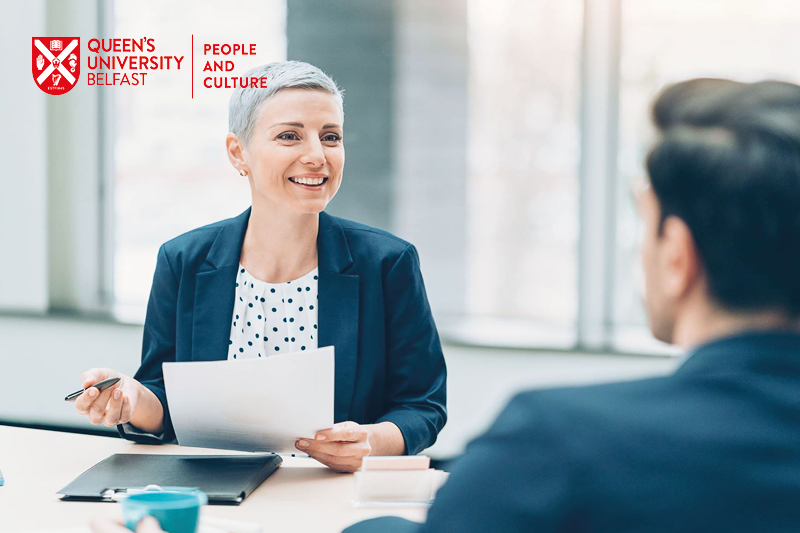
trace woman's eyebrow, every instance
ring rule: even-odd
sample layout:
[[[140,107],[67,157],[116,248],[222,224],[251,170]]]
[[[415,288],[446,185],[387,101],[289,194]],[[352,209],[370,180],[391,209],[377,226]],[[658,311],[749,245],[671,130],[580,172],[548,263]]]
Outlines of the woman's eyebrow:
[[[289,126],[301,128],[304,128],[304,124],[296,122],[283,122],[274,124],[269,127],[281,126],[281,125],[285,126]],[[332,124],[327,124],[322,127],[322,129],[334,129],[338,128],[341,129],[341,125],[330,123]]]

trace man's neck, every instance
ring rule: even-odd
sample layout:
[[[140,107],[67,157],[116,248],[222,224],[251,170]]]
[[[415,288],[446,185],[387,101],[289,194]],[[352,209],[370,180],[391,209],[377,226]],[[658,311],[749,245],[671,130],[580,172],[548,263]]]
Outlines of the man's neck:
[[[674,344],[689,349],[725,337],[747,332],[777,330],[791,331],[800,333],[800,323],[798,319],[787,316],[784,312],[771,310],[767,311],[740,313],[735,313],[716,307],[699,307],[683,313],[675,323],[672,340]]]

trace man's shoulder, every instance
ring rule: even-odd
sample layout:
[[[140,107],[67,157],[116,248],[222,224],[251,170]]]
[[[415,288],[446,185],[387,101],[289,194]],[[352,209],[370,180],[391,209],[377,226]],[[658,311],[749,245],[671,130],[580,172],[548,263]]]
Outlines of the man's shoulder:
[[[614,381],[594,384],[547,388],[526,391],[518,393],[514,399],[518,399],[522,403],[530,401],[555,403],[571,412],[571,409],[596,411],[611,408],[617,413],[620,403],[628,404],[641,407],[642,403],[634,401],[648,396],[653,400],[653,395],[665,392],[678,386],[674,374],[668,373],[663,375],[657,375],[628,380]]]
[[[669,391],[674,386],[669,377],[657,377],[621,383],[535,390],[515,394],[488,431],[468,445],[465,454],[453,463],[450,481],[441,489],[428,517],[430,530],[476,531],[480,530],[521,531],[553,522],[553,518],[568,512],[583,501],[583,492],[590,491],[596,496],[603,490],[604,474],[596,469],[613,456],[623,456],[632,464],[639,464],[641,453],[636,450],[637,433],[625,421],[631,417],[625,411],[631,403],[642,407],[651,395]],[[454,512],[467,507],[468,511]]]
[[[597,420],[606,417],[617,417],[624,418],[630,415],[630,411],[652,408],[676,389],[677,383],[672,375],[665,375],[632,380],[591,385],[574,386],[531,390],[517,393],[509,402],[499,420],[505,418],[534,426],[541,427],[537,420],[545,417],[552,422],[571,422],[576,419]]]
[[[684,388],[674,376],[668,375],[615,383],[533,390],[518,393],[511,399],[486,434],[489,440],[502,447],[506,445],[511,449],[519,442],[520,448],[512,453],[527,453],[532,442],[537,442],[536,453],[552,452],[577,462],[595,457],[605,448],[617,450],[635,446],[637,441],[630,436],[653,431],[669,433],[672,422],[685,415],[686,403],[694,401],[685,394]]]

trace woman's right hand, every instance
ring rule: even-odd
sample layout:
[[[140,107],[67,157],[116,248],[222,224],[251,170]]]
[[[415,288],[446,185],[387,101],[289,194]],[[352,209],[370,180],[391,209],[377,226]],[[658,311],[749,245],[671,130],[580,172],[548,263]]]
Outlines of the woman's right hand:
[[[103,424],[110,427],[129,422],[135,411],[141,389],[139,382],[128,376],[116,372],[107,368],[94,368],[82,373],[82,387],[87,390],[76,399],[75,408],[81,414],[87,416],[92,424]],[[101,391],[91,385],[112,377],[117,377],[121,380],[108,389]]]

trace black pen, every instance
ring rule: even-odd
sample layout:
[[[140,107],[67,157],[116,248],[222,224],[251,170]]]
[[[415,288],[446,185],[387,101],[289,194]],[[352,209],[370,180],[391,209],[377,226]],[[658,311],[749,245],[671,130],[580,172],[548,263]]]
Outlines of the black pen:
[[[92,385],[86,389],[82,389],[74,392],[65,397],[65,401],[73,401],[88,389],[93,387],[99,389],[97,390],[102,391],[112,386],[121,380],[117,377],[113,377],[99,382]]]

